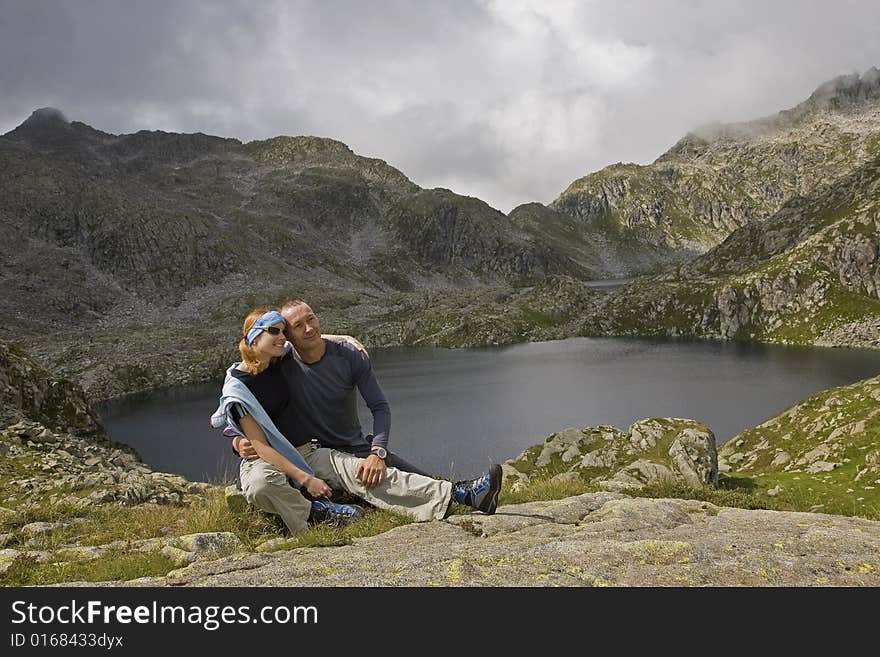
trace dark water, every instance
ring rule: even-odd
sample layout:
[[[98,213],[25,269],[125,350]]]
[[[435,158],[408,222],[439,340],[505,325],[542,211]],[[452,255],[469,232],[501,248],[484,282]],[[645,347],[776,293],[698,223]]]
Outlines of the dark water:
[[[688,417],[707,423],[720,443],[747,427],[754,426],[814,392],[876,375],[880,370],[880,351],[788,347],[748,344],[612,339],[574,338],[569,340],[480,349],[394,348],[372,350],[373,366],[392,407],[391,448],[431,473],[458,478],[477,473],[489,462],[511,458],[527,447],[564,428],[610,424],[623,428],[644,417]],[[134,447],[154,469],[179,473],[193,480],[222,480],[234,472],[238,464],[227,443],[207,422],[217,403],[221,382],[194,386],[154,394],[148,399],[131,399],[106,405],[102,413],[111,438]],[[361,408],[361,419],[367,432],[372,427],[368,410]]]

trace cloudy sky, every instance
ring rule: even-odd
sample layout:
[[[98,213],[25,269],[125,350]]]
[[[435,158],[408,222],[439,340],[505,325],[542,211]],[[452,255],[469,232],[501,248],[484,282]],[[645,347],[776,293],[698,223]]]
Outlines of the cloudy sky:
[[[56,106],[69,118],[115,134],[147,129],[215,134],[247,141],[279,135],[317,135],[342,140],[359,154],[384,159],[423,187],[442,187],[481,198],[504,212],[525,201],[551,202],[572,180],[617,161],[651,162],[689,130],[708,122],[749,120],[796,105],[827,79],[880,65],[880,3],[875,0],[792,1],[648,0],[433,0],[313,0],[150,0],[0,0],[0,135],[16,127],[37,107]]]

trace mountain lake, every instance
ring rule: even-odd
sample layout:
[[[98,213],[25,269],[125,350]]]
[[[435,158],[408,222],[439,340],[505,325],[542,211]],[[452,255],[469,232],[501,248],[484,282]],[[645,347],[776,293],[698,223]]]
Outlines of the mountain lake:
[[[651,417],[693,418],[709,425],[719,445],[747,427],[755,426],[815,392],[873,376],[880,372],[880,350],[797,347],[725,342],[612,338],[571,338],[566,340],[469,349],[413,348],[377,348],[370,351],[378,380],[390,403],[392,416],[391,449],[428,472],[455,479],[476,475],[490,463],[514,458],[524,449],[565,428],[610,424],[625,430],[632,422]],[[235,478],[238,460],[219,431],[209,428],[209,417],[216,407],[222,380],[161,391],[108,402],[99,409],[111,439],[133,446],[152,469],[180,474],[191,480],[220,482]],[[371,416],[361,400],[360,417],[366,434],[372,430]]]

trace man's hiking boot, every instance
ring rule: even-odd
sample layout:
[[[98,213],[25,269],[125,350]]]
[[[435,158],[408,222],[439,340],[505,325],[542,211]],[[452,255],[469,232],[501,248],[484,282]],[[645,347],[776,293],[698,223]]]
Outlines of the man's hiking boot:
[[[313,500],[311,504],[310,522],[316,524],[325,523],[331,525],[340,527],[351,523],[365,515],[364,509],[358,505],[352,504],[337,504],[321,500]]]
[[[470,506],[477,510],[490,515],[495,513],[497,507],[502,478],[502,467],[494,463],[485,474],[475,479],[462,481],[454,483],[452,497],[454,501],[460,504]]]

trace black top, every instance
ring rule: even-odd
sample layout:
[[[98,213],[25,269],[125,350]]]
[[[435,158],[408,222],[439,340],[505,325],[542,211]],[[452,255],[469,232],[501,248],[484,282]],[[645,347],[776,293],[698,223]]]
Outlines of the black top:
[[[291,396],[290,385],[284,374],[283,362],[293,357],[291,351],[284,356],[278,359],[263,371],[256,376],[236,368],[232,370],[232,375],[244,383],[273,421],[278,429],[295,447],[309,442],[298,419],[296,411],[291,405]],[[233,412],[239,420],[242,412],[234,407]]]

